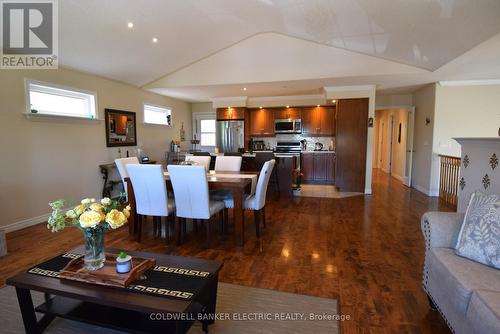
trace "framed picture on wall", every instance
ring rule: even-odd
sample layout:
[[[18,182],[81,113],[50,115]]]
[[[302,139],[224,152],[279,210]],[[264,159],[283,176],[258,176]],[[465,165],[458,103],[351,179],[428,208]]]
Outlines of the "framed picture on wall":
[[[136,116],[135,112],[111,109],[106,108],[105,113],[106,147],[131,146],[137,146]]]

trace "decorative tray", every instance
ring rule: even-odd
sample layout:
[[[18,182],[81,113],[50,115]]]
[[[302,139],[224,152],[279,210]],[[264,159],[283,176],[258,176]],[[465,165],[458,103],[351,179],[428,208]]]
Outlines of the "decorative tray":
[[[132,268],[130,272],[122,274],[116,272],[116,259],[119,254],[106,253],[106,260],[104,266],[100,269],[95,271],[91,271],[84,268],[83,256],[72,260],[60,271],[59,278],[64,279],[107,286],[126,287],[132,282],[141,278],[144,273],[149,269],[155,266],[156,262],[154,259],[137,257],[132,257]]]

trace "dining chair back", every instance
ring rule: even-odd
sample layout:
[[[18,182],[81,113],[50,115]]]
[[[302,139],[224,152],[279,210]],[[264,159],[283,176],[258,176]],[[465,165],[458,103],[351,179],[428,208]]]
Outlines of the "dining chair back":
[[[169,165],[167,167],[170,177],[176,203],[176,213],[177,217],[199,219],[209,219],[211,215],[210,210],[209,194],[207,178],[205,167],[201,166]]]
[[[115,163],[119,172],[123,185],[125,193],[128,200],[128,193],[127,186],[125,180],[125,178],[129,176],[127,170],[126,166],[132,164],[140,164],[140,163],[137,157],[129,157],[127,158],[123,158],[115,159]]]
[[[191,161],[196,163],[197,164],[205,167],[206,172],[208,172],[210,167],[211,157],[209,156],[186,156],[185,159],[185,161]]]
[[[263,166],[260,173],[257,183],[255,194],[255,198],[253,202],[252,210],[259,210],[263,208],[266,202],[266,196],[269,180],[275,165],[275,161],[274,159],[266,161]]]
[[[168,200],[163,167],[160,165],[151,165],[129,164],[126,168],[133,186],[136,204],[136,210],[138,214],[148,216],[169,216],[168,204]]]
[[[242,162],[242,157],[240,156],[218,156],[216,157],[215,166],[215,171],[240,171]]]

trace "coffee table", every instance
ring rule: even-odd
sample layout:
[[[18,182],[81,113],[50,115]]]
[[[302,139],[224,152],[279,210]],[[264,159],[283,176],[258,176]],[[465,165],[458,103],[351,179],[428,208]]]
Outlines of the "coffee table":
[[[20,273],[7,280],[7,284],[15,287],[26,333],[42,333],[55,317],[59,317],[132,333],[186,333],[195,320],[202,319],[203,330],[208,333],[208,325],[214,323],[219,272],[223,262],[192,258],[151,253],[129,251],[128,255],[154,258],[157,265],[212,272],[212,274],[198,295],[190,300],[184,300],[138,293],[126,289],[102,286],[27,273]],[[45,303],[35,307],[32,300],[31,291],[37,291],[45,293]],[[83,252],[80,247],[69,252],[77,254]],[[44,313],[43,317],[38,321],[35,312]],[[120,250],[107,248],[107,252],[115,253]]]

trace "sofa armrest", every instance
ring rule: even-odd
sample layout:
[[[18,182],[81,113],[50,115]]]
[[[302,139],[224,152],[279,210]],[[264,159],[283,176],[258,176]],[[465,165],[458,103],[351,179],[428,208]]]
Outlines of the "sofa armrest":
[[[455,248],[460,230],[464,217],[464,213],[436,212],[426,212],[421,219],[421,227],[425,240],[426,250],[439,247],[448,248]]]
[[[423,287],[431,299],[433,299],[427,288],[429,271],[428,260],[432,248],[455,248],[464,217],[464,213],[436,212],[426,212],[421,219],[421,227],[425,240],[425,255],[423,275]]]

